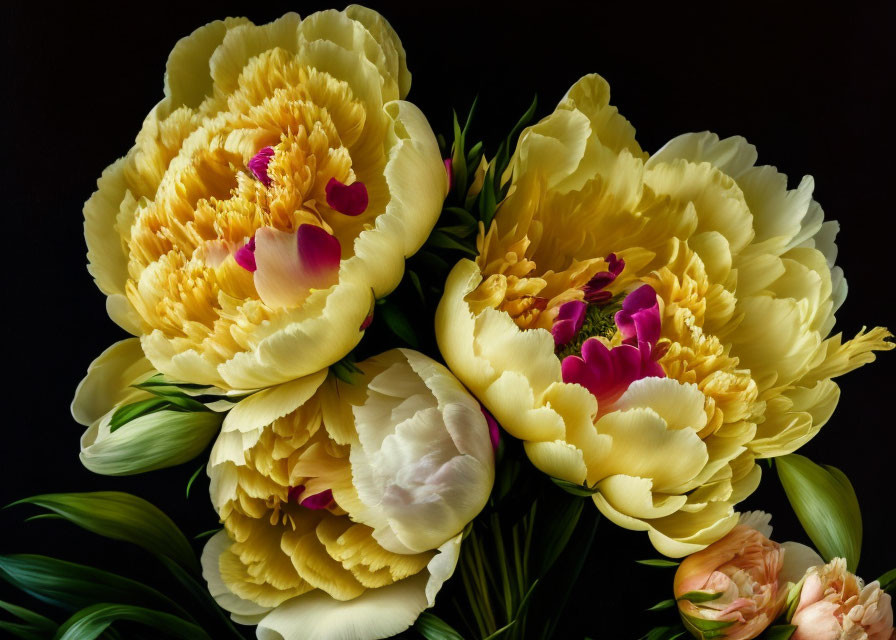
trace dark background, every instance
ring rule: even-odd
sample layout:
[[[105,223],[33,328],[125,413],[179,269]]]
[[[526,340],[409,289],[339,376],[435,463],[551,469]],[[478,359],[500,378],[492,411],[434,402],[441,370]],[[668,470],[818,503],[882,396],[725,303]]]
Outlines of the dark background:
[[[473,136],[484,137],[492,150],[538,91],[540,118],[548,113],[577,77],[599,71],[613,86],[613,102],[636,127],[642,148],[652,152],[678,133],[710,129],[723,136],[742,134],[759,148],[760,160],[790,174],[793,187],[806,172],[816,176],[816,198],[841,225],[839,263],[845,270],[851,292],[838,317],[838,329],[851,336],[864,325],[896,325],[892,309],[893,271],[893,3],[856,6],[834,13],[813,5],[734,3],[654,9],[636,2],[507,4],[370,2],[392,22],[403,42],[414,81],[409,98],[424,110],[436,132],[449,132],[452,106],[464,113],[477,92],[481,106]],[[85,270],[81,209],[102,170],[131,146],[144,116],[161,97],[165,59],[177,40],[211,19],[243,14],[262,24],[292,9],[305,14],[328,6],[320,3],[210,3],[203,7],[180,2],[49,9],[43,2],[5,5],[4,137],[7,141],[3,191],[5,229],[3,434],[0,503],[43,492],[112,489],[131,491],[161,506],[190,537],[216,525],[203,474],[188,500],[183,489],[199,462],[131,478],[101,478],[82,469],[77,456],[82,428],[69,417],[68,404],[90,361],[124,333],[106,317],[103,297]],[[833,420],[800,453],[843,469],[855,485],[863,511],[865,532],[860,574],[870,581],[895,565],[893,390],[896,383],[896,354],[888,353],[874,364],[841,379],[842,399]],[[564,637],[636,638],[655,620],[644,608],[668,596],[672,573],[635,565],[633,559],[656,556],[644,536],[603,522],[594,553],[575,592]],[[127,571],[154,583],[163,581],[162,571],[137,550],[101,539],[56,521],[22,522],[34,509],[17,507],[0,512],[0,553],[35,552]],[[774,474],[766,472],[761,489],[741,506],[773,512],[777,540],[806,540]],[[0,599],[23,603],[26,597],[0,586]]]

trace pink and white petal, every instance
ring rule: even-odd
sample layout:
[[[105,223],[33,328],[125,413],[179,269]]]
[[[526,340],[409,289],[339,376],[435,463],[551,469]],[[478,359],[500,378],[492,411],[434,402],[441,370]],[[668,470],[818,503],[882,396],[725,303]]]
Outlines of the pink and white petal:
[[[313,225],[303,224],[299,228],[296,234],[296,243],[303,283],[309,288],[322,289],[328,288],[337,282],[341,256],[341,250],[339,240],[322,228]]]
[[[297,249],[297,234],[280,231],[268,226],[258,230],[255,237],[255,256],[256,270],[254,274],[254,284],[263,303],[272,308],[288,308],[300,306],[308,294],[309,287],[305,280],[305,271],[301,263]]]

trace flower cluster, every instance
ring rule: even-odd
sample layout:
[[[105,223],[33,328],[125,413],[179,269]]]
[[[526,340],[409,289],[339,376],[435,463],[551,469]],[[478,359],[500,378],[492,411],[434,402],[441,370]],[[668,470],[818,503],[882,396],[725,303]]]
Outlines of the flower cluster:
[[[133,336],[112,346],[92,364],[74,399],[72,414],[85,427],[80,459],[97,474],[124,475],[180,464],[206,452],[211,501],[221,525],[201,553],[202,574],[216,603],[265,640],[374,640],[403,632],[428,608],[459,565],[467,593],[486,594],[500,582],[506,625],[522,637],[530,597],[540,577],[526,554],[541,539],[544,574],[572,535],[585,495],[614,524],[646,532],[657,551],[683,560],[673,583],[684,628],[701,637],[755,638],[783,616],[795,627],[793,639],[891,640],[893,624],[890,596],[800,544],[772,542],[767,517],[735,511],[762,479],[757,459],[789,455],[818,433],[835,409],[840,391],[833,379],[875,359],[874,352],[894,347],[880,326],[847,340],[831,333],[847,292],[843,272],[835,264],[837,223],[825,220],[808,176],[795,189],[743,139],[687,133],[650,155],[638,145],[633,127],[610,103],[609,84],[594,74],[577,81],[553,111],[489,159],[478,145],[467,154],[459,125],[450,152],[407,96],[411,85],[404,48],[388,21],[370,9],[352,6],[257,26],[242,18],[210,23],[177,43],[168,60],[163,98],[148,115],[132,149],[104,172],[84,209],[89,271],[106,297],[109,316]],[[575,505],[544,541],[534,504],[549,489],[551,502]],[[502,633],[482,597],[472,606],[483,637]],[[500,527],[508,495],[533,504],[527,516],[514,512],[506,531]],[[414,341],[414,325],[435,329],[435,342]],[[447,216],[459,216],[467,235],[444,223]],[[420,295],[412,306],[400,295],[401,286]],[[485,558],[483,531],[498,552]],[[441,623],[429,637],[453,637]],[[405,266],[425,244],[429,255]],[[417,264],[437,265],[421,276]]]

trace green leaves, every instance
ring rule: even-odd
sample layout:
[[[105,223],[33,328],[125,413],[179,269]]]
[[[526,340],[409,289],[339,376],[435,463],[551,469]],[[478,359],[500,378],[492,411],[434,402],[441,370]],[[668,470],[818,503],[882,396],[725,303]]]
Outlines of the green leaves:
[[[644,560],[637,560],[636,562],[643,565],[652,567],[663,568],[678,567],[680,563],[678,562],[665,559],[648,559]]]
[[[427,640],[464,640],[463,636],[452,627],[434,614],[424,611],[418,618],[413,627]]]
[[[0,556],[0,576],[10,584],[47,603],[71,610],[76,610],[100,601],[139,605],[166,610],[190,618],[189,614],[172,600],[158,591],[139,582],[98,569],[41,555],[21,555]]]
[[[162,632],[168,637],[186,640],[211,640],[210,636],[199,626],[172,615],[159,611],[128,605],[101,603],[83,609],[74,615],[59,628],[53,640],[92,640],[98,637],[116,620],[127,620],[147,626]]]
[[[862,526],[861,513],[856,495],[850,482],[840,470],[830,466],[819,466],[803,456],[791,454],[777,458],[776,466],[779,477],[789,500],[802,526],[824,559],[828,561],[835,557],[845,557],[849,571],[855,572],[860,557],[862,537]]]
[[[388,298],[384,298],[377,301],[376,314],[388,327],[393,333],[409,345],[415,348],[419,347],[419,341],[409,318],[397,304]]]
[[[590,497],[597,492],[597,487],[588,487],[586,483],[579,485],[562,479],[551,477],[551,479],[554,483],[565,491],[573,495],[580,497]]]
[[[682,621],[687,630],[696,638],[700,640],[709,640],[725,637],[725,629],[733,625],[734,621],[717,621],[707,620],[682,613]]]
[[[878,581],[882,590],[892,595],[896,593],[896,567],[878,578]]]
[[[25,640],[42,640],[51,636],[56,630],[57,626],[52,620],[22,607],[5,602],[0,601],[0,608],[18,618],[22,622],[14,622],[0,621],[0,630],[6,631],[11,636]]]
[[[152,398],[142,402],[120,408],[128,411],[122,414],[120,428],[107,434],[100,433],[94,441],[82,450],[80,457],[85,467],[94,472],[105,475],[129,475],[172,466],[189,461],[201,453],[217,434],[225,414],[207,411],[203,405],[188,398],[177,400],[182,403],[190,402],[203,408],[197,411],[187,411],[168,409],[159,410],[160,406],[172,406],[165,398]],[[137,412],[144,409],[152,411],[132,418]],[[141,409],[129,410],[136,405],[144,405]]]
[[[772,626],[766,629],[762,636],[760,636],[761,640],[788,640],[793,635],[797,628],[796,626],[787,624],[785,625],[778,625]]]
[[[12,504],[33,504],[44,508],[89,531],[108,538],[131,542],[159,556],[171,558],[181,566],[199,574],[199,567],[189,542],[172,521],[160,510],[148,502],[130,494],[119,492],[95,492],[91,493],[71,493],[45,494],[24,499]]]
[[[684,594],[676,599],[679,600],[685,600],[694,603],[699,603],[708,602],[719,599],[724,594],[720,592],[692,591]]]

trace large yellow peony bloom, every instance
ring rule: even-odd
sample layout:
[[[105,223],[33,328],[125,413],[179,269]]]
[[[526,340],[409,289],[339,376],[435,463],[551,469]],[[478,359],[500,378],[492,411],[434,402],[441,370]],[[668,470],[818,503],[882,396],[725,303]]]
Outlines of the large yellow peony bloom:
[[[480,406],[445,367],[414,351],[394,350],[360,363],[364,375],[357,385],[344,384],[324,371],[257,393],[242,401],[228,414],[208,462],[212,500],[225,528],[208,542],[201,559],[212,596],[239,622],[258,625],[258,637],[267,640],[328,640],[335,637],[371,640],[392,636],[406,629],[433,601],[443,582],[451,576],[457,563],[463,529],[486,504],[494,479],[494,457],[487,423]]]
[[[440,349],[451,369],[512,435],[523,440],[532,463],[551,476],[596,490],[592,499],[607,517],[623,527],[648,531],[655,548],[670,556],[685,556],[720,538],[738,522],[732,506],[756,489],[761,472],[754,459],[790,453],[811,438],[832,414],[840,391],[831,379],[874,359],[873,350],[893,347],[880,327],[844,343],[839,335],[828,337],[847,289],[840,268],[834,267],[836,222],[823,222],[823,211],[812,199],[812,178],[806,177],[795,190],[787,190],[786,177],[769,166],[755,166],[756,150],[740,138],[721,140],[709,133],[680,136],[649,159],[636,142],[633,128],[609,103],[609,87],[601,77],[589,75],[576,83],[552,114],[523,132],[505,177],[512,185],[489,230],[480,236],[477,261],[460,261],[450,274],[435,320]]]
[[[164,98],[147,117],[133,149],[105,171],[84,210],[90,272],[107,298],[108,314],[121,326],[141,339],[146,356],[156,369],[178,380],[233,389],[258,389],[307,375],[338,361],[360,341],[374,298],[387,294],[401,281],[405,258],[420,248],[438,216],[448,184],[436,141],[423,113],[404,99],[411,84],[401,43],[389,24],[375,11],[352,5],[342,12],[324,11],[302,19],[294,13],[261,27],[239,18],[210,23],[179,42],[168,57]]]

